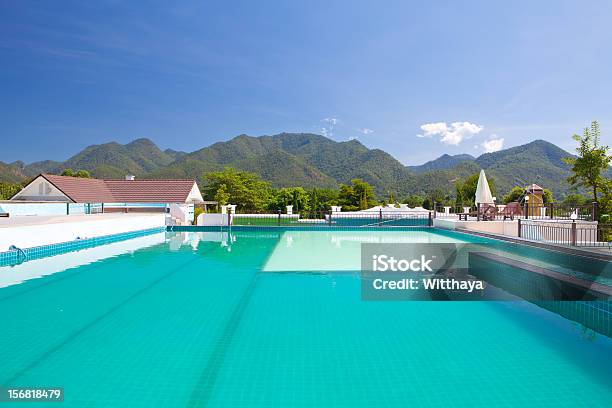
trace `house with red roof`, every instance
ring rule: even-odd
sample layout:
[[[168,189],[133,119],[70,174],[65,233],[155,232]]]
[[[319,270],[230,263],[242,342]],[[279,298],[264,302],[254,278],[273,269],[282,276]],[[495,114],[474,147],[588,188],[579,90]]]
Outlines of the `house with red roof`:
[[[183,179],[148,180],[137,180],[130,176],[123,180],[108,180],[62,176],[47,174],[40,174],[19,192],[11,198],[11,201],[20,201],[86,203],[161,203],[194,204],[203,202],[203,198],[195,180]]]
[[[60,203],[74,204],[85,204],[89,209],[93,204],[102,210],[98,212],[160,211],[170,212],[171,207],[179,207],[187,214],[193,214],[194,205],[205,203],[195,180],[183,179],[148,180],[147,179],[137,180],[132,176],[127,176],[125,180],[109,180],[63,176],[48,174],[40,174],[9,200],[15,202]]]

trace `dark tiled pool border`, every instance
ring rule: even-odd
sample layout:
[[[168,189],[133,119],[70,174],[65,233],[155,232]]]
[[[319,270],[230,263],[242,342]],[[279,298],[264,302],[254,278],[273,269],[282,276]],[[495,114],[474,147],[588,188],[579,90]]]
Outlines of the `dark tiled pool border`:
[[[417,231],[430,231],[435,228],[424,225],[414,226],[386,226],[382,227],[378,226],[302,226],[251,226],[242,225],[233,227],[222,226],[175,226],[167,227],[167,232],[216,232],[241,231],[319,231],[323,232],[328,231]]]
[[[604,335],[612,338],[612,302],[610,298],[611,289],[606,286],[563,275],[554,271],[532,265],[494,254],[470,252],[470,273],[488,282],[543,308],[569,319]],[[583,296],[583,300],[556,299],[544,300],[542,294],[548,291],[551,282],[557,282],[555,286],[563,287],[562,292],[556,295],[569,295],[575,288],[579,289],[577,293]]]
[[[156,227],[147,229],[127,232],[83,239],[28,248],[24,248],[21,250],[13,250],[4,252],[0,252],[0,266],[9,266],[28,261],[66,253],[80,250],[97,246],[121,241],[166,231],[166,227]]]

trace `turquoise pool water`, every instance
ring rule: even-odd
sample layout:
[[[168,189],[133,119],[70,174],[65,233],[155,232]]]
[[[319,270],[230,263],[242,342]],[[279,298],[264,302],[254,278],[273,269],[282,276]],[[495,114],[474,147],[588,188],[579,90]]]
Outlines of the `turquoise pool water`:
[[[450,242],[470,240],[466,235],[420,231],[261,231],[232,233],[161,233],[0,269],[0,315],[3,321],[0,342],[0,385],[65,387],[65,402],[56,406],[85,407],[143,406],[279,407],[534,406],[609,406],[612,399],[612,340],[528,302],[367,302],[360,299],[358,247],[361,242]]]

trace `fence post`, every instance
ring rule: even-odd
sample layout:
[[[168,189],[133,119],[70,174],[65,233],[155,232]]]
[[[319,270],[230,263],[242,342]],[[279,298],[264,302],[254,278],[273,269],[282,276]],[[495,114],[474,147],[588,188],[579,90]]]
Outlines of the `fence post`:
[[[66,204],[66,215],[69,215],[70,214],[69,205],[71,204],[67,203]]]
[[[592,204],[592,221],[597,221],[598,206],[598,202],[596,201],[595,200]]]
[[[431,227],[433,226],[433,222],[432,213],[433,212],[429,211],[428,216],[428,226]]]
[[[436,218],[436,202],[434,201],[432,201],[433,205],[433,218]]]
[[[101,203],[101,212],[103,215],[104,211],[104,203]]]
[[[380,209],[379,212],[379,224],[383,223],[382,222],[382,209]]]
[[[571,228],[571,244],[572,246],[576,246],[577,242],[576,236],[577,234],[576,222],[577,221],[573,220]]]
[[[477,203],[477,221],[480,221],[481,218],[480,203]]]
[[[603,242],[603,230],[601,229],[601,225],[598,224],[596,227],[596,242]]]
[[[520,216],[518,219],[518,234],[517,234],[520,239],[521,236],[521,230],[522,228]]]
[[[281,224],[281,210],[279,210],[278,213],[278,226],[282,225]]]
[[[529,206],[527,202],[525,202],[524,207],[525,220],[526,219],[530,218],[529,217]]]
[[[227,213],[228,227],[231,225],[231,207],[228,207],[227,209]]]
[[[549,218],[552,219],[554,218],[554,203],[551,202],[550,205],[550,211]]]
[[[329,216],[328,223],[330,227],[332,223],[332,212],[330,209],[329,214]]]

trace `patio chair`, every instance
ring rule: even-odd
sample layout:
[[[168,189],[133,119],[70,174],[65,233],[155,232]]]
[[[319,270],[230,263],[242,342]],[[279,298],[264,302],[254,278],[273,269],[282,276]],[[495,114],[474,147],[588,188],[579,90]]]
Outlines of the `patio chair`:
[[[505,220],[509,217],[512,221],[514,218],[514,216],[521,216],[523,215],[522,210],[522,208],[519,202],[512,202],[507,204],[501,213],[503,216],[504,221]]]
[[[477,217],[478,213],[475,211],[471,211],[467,212],[463,212],[457,213],[458,216],[460,221],[464,220],[467,221],[468,221],[468,217]]]
[[[492,204],[481,204],[480,207],[480,219],[484,221],[490,221],[495,220],[498,211],[496,206]]]

